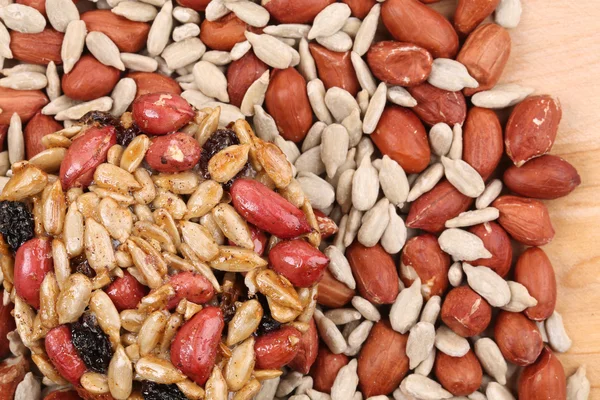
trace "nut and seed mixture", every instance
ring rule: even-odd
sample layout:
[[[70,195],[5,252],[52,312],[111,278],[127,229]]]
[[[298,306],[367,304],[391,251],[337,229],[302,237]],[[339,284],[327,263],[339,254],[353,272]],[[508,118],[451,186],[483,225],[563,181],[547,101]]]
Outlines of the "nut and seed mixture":
[[[573,165],[550,153],[563,112],[557,99],[514,84],[498,84],[512,49],[508,30],[518,26],[522,10],[520,0],[459,0],[451,20],[439,13],[435,0],[136,0],[130,1],[8,0],[0,8],[0,398],[23,400],[186,400],[338,400],[531,399],[586,400],[591,390],[584,365],[569,379],[554,352],[567,352],[572,344],[556,306],[557,286],[553,267],[543,248],[555,235],[544,201],[566,196],[582,182]],[[502,123],[495,110],[512,108],[508,122]]]

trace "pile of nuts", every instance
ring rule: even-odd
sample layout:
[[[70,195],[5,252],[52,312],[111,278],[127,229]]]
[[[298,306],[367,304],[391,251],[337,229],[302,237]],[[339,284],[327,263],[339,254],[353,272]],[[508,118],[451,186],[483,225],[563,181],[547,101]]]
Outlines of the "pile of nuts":
[[[92,0],[21,0],[0,7],[0,60],[18,60],[0,71],[0,151],[0,281],[3,286],[0,313],[0,399],[59,399],[355,400],[429,400],[467,397],[471,400],[548,399],[586,400],[591,389],[584,366],[567,379],[555,352],[566,352],[572,345],[556,307],[556,280],[552,264],[542,249],[555,233],[544,201],[566,196],[581,183],[575,167],[550,153],[563,112],[557,99],[515,84],[498,84],[511,52],[509,30],[519,25],[521,0],[459,0],[451,22],[425,0],[221,0]],[[513,108],[504,127],[495,110]]]

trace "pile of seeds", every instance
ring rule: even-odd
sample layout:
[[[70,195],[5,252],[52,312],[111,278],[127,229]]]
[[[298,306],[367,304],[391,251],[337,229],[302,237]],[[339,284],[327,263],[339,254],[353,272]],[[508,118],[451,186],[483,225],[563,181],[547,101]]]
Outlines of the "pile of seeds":
[[[451,23],[424,0],[263,0],[262,5],[249,0],[160,0],[79,2],[48,0],[0,6],[0,57],[8,63],[0,72],[0,216],[3,301],[0,307],[0,358],[13,354],[0,365],[0,390],[19,399],[44,398],[261,400],[438,399],[467,396],[470,400],[523,398],[586,399],[591,389],[583,367],[568,379],[553,351],[564,352],[572,346],[556,305],[556,281],[550,261],[541,248],[555,236],[544,200],[566,196],[581,183],[576,170],[563,159],[550,154],[563,112],[557,99],[514,84],[498,84],[511,50],[509,30],[519,25],[521,0],[459,0]],[[494,110],[514,107],[504,128]],[[512,252],[514,242],[530,247],[518,255]]]

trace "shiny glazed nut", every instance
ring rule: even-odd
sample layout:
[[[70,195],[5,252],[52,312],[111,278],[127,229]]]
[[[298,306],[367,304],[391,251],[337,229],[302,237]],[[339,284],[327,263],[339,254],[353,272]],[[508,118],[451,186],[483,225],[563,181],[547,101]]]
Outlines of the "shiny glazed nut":
[[[394,302],[399,291],[398,280],[398,276],[393,260],[389,254],[378,244],[372,247],[366,247],[356,241],[346,250],[346,256],[351,267],[356,280],[358,290],[362,297],[376,304],[390,304]]]
[[[116,68],[104,65],[91,55],[84,55],[75,65],[69,73],[63,75],[62,82],[62,88],[65,94],[73,99],[83,101],[90,101],[109,94],[115,86],[120,77],[120,71]]]
[[[300,342],[298,351],[295,358],[287,365],[292,369],[306,375],[311,369],[317,358],[319,350],[319,337],[314,319],[311,319],[309,323],[309,327],[307,331],[303,333]]]
[[[430,159],[430,149],[426,131],[422,123],[413,111],[394,105],[385,108],[374,133],[369,135],[377,147],[383,154],[388,156],[399,164],[404,169],[406,173],[417,173],[422,171],[428,166]]]
[[[321,79],[326,89],[333,87],[338,87],[344,89],[355,97],[360,88],[356,73],[351,60],[351,52],[334,52],[313,42],[309,44],[310,52],[314,59],[317,69],[319,78]]]
[[[426,234],[412,238],[406,242],[402,252],[399,268],[401,278],[406,287],[410,287],[417,277],[421,279],[421,291],[426,301],[432,296],[442,296],[448,287],[448,271],[450,267],[450,256],[440,249],[436,236]]]
[[[100,128],[89,128],[84,135],[75,139],[69,148],[61,166],[59,174],[63,190],[67,190],[72,187],[86,187],[91,183],[96,167],[106,161],[108,151],[116,142],[116,133],[114,128],[110,126]]]
[[[490,323],[492,314],[492,308],[482,297],[467,286],[461,286],[451,290],[446,296],[441,309],[441,318],[444,323],[457,334],[464,337],[469,337],[477,335],[481,333],[487,328]]]
[[[34,238],[22,245],[18,250],[15,257],[14,276],[14,283],[17,295],[19,296],[34,308],[39,309],[40,305],[40,287],[46,274],[53,270],[53,265],[51,249],[51,243],[49,240]]]
[[[128,309],[135,309],[143,297],[148,293],[148,289],[130,274],[125,271],[123,277],[116,278],[105,290],[108,295],[119,312]]]
[[[282,197],[259,182],[246,179],[238,179],[233,184],[230,191],[232,198],[233,205],[238,213],[248,221],[257,227],[278,237],[284,239],[292,238],[311,231],[310,226],[303,213]]]
[[[7,333],[14,331],[16,327],[15,321],[11,314],[14,307],[12,303],[6,305],[2,302],[0,305],[0,358],[4,358],[10,354],[9,341],[7,337]],[[0,291],[0,295],[4,296],[4,290]]]
[[[155,138],[148,149],[145,159],[151,168],[161,172],[180,172],[189,170],[197,164],[200,158],[202,149],[195,139],[183,133],[179,132]]]
[[[182,299],[187,299],[187,300],[197,304],[203,304],[212,299],[215,293],[212,285],[208,279],[199,273],[187,272],[181,272],[172,276],[169,281],[170,285],[175,289],[175,296],[168,301],[167,308],[170,309],[174,309]]]
[[[213,307],[207,307],[197,313],[194,317],[181,327],[174,339],[171,346],[171,362],[187,376],[199,385],[204,385],[210,375],[216,359],[218,346],[224,325],[223,315],[220,309]]]
[[[269,260],[273,269],[277,272],[289,279],[294,286],[303,287],[308,287],[317,282],[321,279],[323,272],[329,262],[328,257],[304,240],[297,239],[289,241],[283,241],[274,246],[269,252]]]
[[[140,97],[136,99],[132,107],[133,110],[132,115],[136,123],[143,132],[155,135],[162,135],[176,131],[185,125],[194,117],[194,113],[188,102],[178,95],[169,93],[152,93]]]
[[[299,351],[301,334],[298,330],[289,326],[287,326],[280,329],[258,337],[256,339],[254,347],[256,358],[256,369],[278,369],[291,362]]]
[[[430,53],[423,48],[413,44],[391,41],[382,41],[371,46],[367,54],[367,61],[372,72],[376,77],[386,83],[395,85],[406,86],[414,86],[423,83],[428,77],[431,71],[433,59]]]
[[[458,36],[449,21],[444,18],[441,14],[426,6],[417,0],[392,0],[383,4],[381,14],[384,25],[396,40],[403,42],[413,43],[430,51],[434,58],[454,58],[458,49]]]

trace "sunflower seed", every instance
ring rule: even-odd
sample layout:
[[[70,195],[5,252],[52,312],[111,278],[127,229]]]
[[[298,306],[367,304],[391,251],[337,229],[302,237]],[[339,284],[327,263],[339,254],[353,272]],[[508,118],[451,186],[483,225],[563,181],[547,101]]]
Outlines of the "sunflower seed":
[[[220,51],[212,50],[206,52],[202,55],[201,60],[206,61],[218,66],[223,66],[227,65],[232,62],[231,53],[224,51]]]
[[[150,380],[162,384],[171,384],[183,381],[187,378],[173,366],[170,362],[154,356],[142,357],[135,365],[135,372],[143,379]]]
[[[552,315],[545,321],[545,326],[549,341],[549,343],[553,350],[558,352],[563,353],[569,350],[572,345],[572,341],[569,337],[565,329],[562,317],[557,311],[554,311]]]
[[[590,391],[590,383],[586,376],[586,366],[580,366],[574,374],[570,376],[567,380],[567,400],[583,400],[588,399]]]
[[[428,322],[419,322],[411,328],[406,346],[406,353],[410,362],[410,369],[414,369],[429,356],[434,346],[435,338],[436,334],[434,325]]]
[[[357,372],[358,363],[356,359],[352,359],[349,363],[341,368],[336,376],[331,389],[331,400],[346,400],[352,398],[358,385],[359,380]]]
[[[236,61],[243,57],[252,47],[249,41],[247,40],[240,42],[236,43],[230,52],[230,56],[232,61]],[[214,0],[211,3],[211,4],[215,2]]]
[[[435,125],[430,129],[429,134],[429,140],[431,148],[434,154],[438,156],[445,156],[449,151],[452,144],[453,135],[452,130],[447,124],[442,122]]]
[[[507,363],[496,343],[491,338],[480,338],[475,342],[474,347],[475,353],[486,373],[493,377],[496,381],[502,385],[506,385]]]
[[[355,52],[361,57],[365,55],[372,43],[378,26],[381,7],[379,4],[375,4],[371,9],[367,15],[363,20],[356,34],[353,50]]]
[[[11,165],[20,161],[24,160],[25,156],[25,148],[24,135],[23,135],[21,119],[17,113],[13,113],[10,119],[10,124],[8,130],[7,136],[8,148],[8,152],[9,160]]]
[[[12,59],[13,55],[10,46],[10,42],[11,40],[10,35],[4,24],[0,21],[0,56],[8,59]],[[2,72],[4,73],[4,69]]]
[[[322,161],[321,154],[321,149],[319,145],[307,151],[299,156],[294,165],[297,170],[299,174],[304,172],[309,173],[313,173],[319,175],[325,172],[325,166]]]
[[[409,330],[417,321],[423,305],[423,298],[421,292],[421,282],[419,278],[417,278],[410,287],[403,290],[400,293],[397,297],[390,311],[390,322],[393,329],[403,334],[409,331]]]
[[[267,69],[260,77],[260,78],[254,81],[247,90],[243,98],[240,109],[245,116],[252,116],[254,113],[254,106],[263,104],[265,96],[269,83],[269,72]]]
[[[318,330],[321,338],[334,354],[342,354],[347,348],[347,344],[345,338],[334,323],[329,318],[325,317],[321,311],[317,309],[314,315]]]
[[[489,268],[481,266],[475,267],[463,262],[463,269],[466,275],[469,286],[476,292],[483,297],[494,307],[502,307],[510,302],[511,294],[510,288],[507,282],[501,277]]]
[[[511,393],[506,387],[496,382],[490,382],[487,386],[485,394],[486,394],[488,400],[515,400],[514,396]]]
[[[259,5],[252,2],[246,1],[235,2],[225,1],[225,7],[234,13],[237,17],[251,26],[260,28],[266,26],[270,18],[269,12],[264,8]]]
[[[344,162],[347,156],[349,139],[347,130],[341,124],[333,124],[326,127],[322,133],[321,144],[320,143],[321,152],[321,157],[326,168],[327,176],[330,178],[334,177],[337,170]]]
[[[342,31],[339,31],[329,36],[323,36],[315,38],[318,43],[327,49],[334,52],[345,52],[349,51],[352,47],[352,39],[349,35]]]
[[[448,399],[452,397],[451,393],[442,388],[440,384],[424,376],[417,374],[412,374],[405,377],[402,382],[400,387],[401,391],[422,400],[431,400]]]
[[[199,24],[201,21],[199,13],[193,9],[179,6],[178,6],[173,9],[172,16],[179,22],[183,24],[190,23]]]
[[[65,284],[57,299],[56,308],[58,315],[60,324],[71,323],[76,321],[82,315],[89,303],[91,297],[92,283],[86,276],[80,273],[71,274]]]
[[[158,66],[158,62],[153,58],[134,53],[121,53],[120,58],[126,68],[132,70],[136,71],[149,72],[153,72],[157,70]]]
[[[87,30],[85,22],[80,20],[74,20],[69,23],[66,29],[61,49],[61,58],[63,62],[63,68],[65,73],[69,73],[80,58],[84,48],[87,32]]]
[[[123,114],[129,107],[134,100],[137,88],[136,84],[134,80],[130,78],[122,78],[115,86],[112,92],[111,97],[113,99],[113,103],[112,107],[110,111],[113,116],[117,117]],[[128,172],[132,172],[136,169],[130,170],[126,168]]]
[[[448,274],[448,279],[450,283],[453,287],[457,287],[461,285],[463,280],[463,275],[462,264],[458,261],[454,263],[453,263],[449,269]]]
[[[157,16],[157,11],[155,7],[149,4],[142,3],[133,1],[120,1],[111,11],[117,15],[127,18],[128,20],[142,22],[148,22],[154,20]]]
[[[337,87],[332,87],[325,93],[325,103],[336,121],[342,121],[351,114],[353,110],[357,110],[361,112],[357,102],[351,94],[345,90]]]
[[[352,206],[352,182],[355,170],[351,169],[348,169],[341,174],[338,180],[336,191],[336,199],[338,203],[342,208],[342,212],[345,213],[349,212],[349,211]]]
[[[38,33],[42,32],[46,25],[46,21],[43,15],[36,9],[32,7],[20,4],[10,4],[0,8],[0,16],[7,28],[23,33]]]
[[[149,32],[147,42],[147,47],[148,53],[152,56],[156,56],[160,55],[168,43],[173,24],[173,20],[172,16],[173,6],[171,1],[167,1],[162,7],[160,11],[155,17]]]
[[[379,182],[378,171],[372,166],[370,157],[364,157],[359,167],[355,172],[352,183],[352,201],[353,205],[357,210],[364,211],[371,209],[376,203],[379,191]]]
[[[398,86],[388,86],[387,97],[388,101],[401,106],[406,107],[413,107],[417,105],[417,101],[410,94],[405,88]]]
[[[522,11],[522,6],[520,0],[501,0],[495,10],[495,20],[497,24],[507,29],[516,28],[519,24]]]
[[[425,193],[431,190],[441,179],[444,175],[444,167],[440,162],[433,164],[420,174],[418,176],[409,192],[407,200],[409,203],[415,200]]]
[[[387,227],[389,222],[389,206],[390,204],[386,197],[378,201],[374,207],[365,213],[362,219],[362,223],[357,236],[360,243],[367,247],[371,247],[377,244],[381,238]]]
[[[407,238],[407,230],[403,219],[396,213],[396,207],[392,204],[388,205],[389,221],[387,226],[381,238],[381,246],[390,254],[398,254],[403,247]]]
[[[279,134],[276,123],[272,117],[267,113],[264,110],[261,106],[255,104],[254,108],[254,112],[253,123],[257,136],[263,140],[271,142],[276,138]]]
[[[303,75],[306,81],[311,81],[318,78],[317,73],[315,62],[309,49],[308,41],[303,36],[299,43],[299,47],[300,62],[298,68],[299,72]]]
[[[335,201],[335,193],[333,187],[327,182],[317,175],[310,172],[302,172],[297,179],[310,203],[314,208],[321,209],[326,209]]]
[[[327,311],[324,315],[337,325],[345,325],[351,322],[356,321],[360,321],[362,315],[357,311],[353,309],[349,308],[337,308],[339,309],[334,309]]]
[[[453,160],[462,160],[463,144],[463,136],[462,125],[456,124],[452,127],[453,135],[452,144],[448,153],[447,157]]]
[[[345,228],[344,242],[344,246],[347,247],[351,245],[355,238],[357,234],[361,224],[361,220],[363,215],[363,212],[353,207],[348,215],[348,219]]]
[[[435,325],[441,308],[441,298],[438,296],[432,296],[427,302],[424,307],[421,315],[420,322],[428,322]]]
[[[307,389],[307,394],[311,400],[331,400],[331,396],[326,393],[320,392],[313,389],[309,389],[308,391]]]
[[[46,9],[47,16],[50,23],[54,29],[60,32],[64,32],[71,21],[78,20],[80,19],[78,10],[75,4],[70,0],[47,0]]]
[[[534,92],[534,89],[520,86],[515,84],[502,84],[494,87],[493,89],[477,93],[472,97],[472,101],[475,106],[486,108],[499,109],[513,106],[520,102]]]
[[[394,206],[401,206],[407,199],[409,192],[409,184],[405,172],[399,164],[388,156],[384,155],[378,175],[382,190],[384,194]]]
[[[499,217],[499,212],[497,208],[492,207],[488,207],[483,209],[478,210],[474,210],[461,213],[456,217],[445,222],[446,228],[452,228],[467,227],[488,222],[495,220]]]
[[[351,54],[351,60],[356,73],[357,78],[361,87],[369,93],[369,95],[373,95],[376,91],[377,87],[375,80],[366,63],[362,58],[362,57],[353,51]]]
[[[51,60],[46,69],[47,86],[46,91],[48,96],[51,101],[57,99],[61,94],[61,82],[54,62]]]
[[[301,38],[306,37],[311,27],[310,25],[306,24],[282,24],[278,25],[271,25],[264,28],[263,32],[267,34],[280,37],[300,39]]]
[[[190,38],[197,37],[200,32],[200,28],[197,24],[193,23],[186,23],[177,27],[173,31],[172,37],[175,42],[178,42]]]
[[[72,120],[78,120],[90,111],[108,111],[112,108],[113,100],[109,97],[102,97],[97,99],[83,103],[77,104],[70,107],[61,111],[56,114],[55,119],[59,121]],[[64,96],[60,96],[57,100],[62,98]],[[53,103],[50,103],[47,107]]]
[[[321,36],[331,36],[342,28],[344,24],[351,14],[350,8],[345,3],[334,3],[324,8],[314,19],[312,27],[308,33],[308,39],[311,40]]]
[[[325,254],[329,257],[330,261],[328,265],[329,270],[336,279],[343,283],[351,289],[356,289],[356,284],[350,266],[347,260],[342,251],[340,251],[337,247],[333,246],[329,246],[324,250]]]
[[[442,156],[441,161],[444,167],[445,176],[452,185],[463,194],[470,197],[475,198],[483,193],[485,186],[484,181],[476,170],[463,160],[456,159],[456,160]]]
[[[214,0],[209,2],[206,8],[205,13],[206,19],[209,21],[215,21],[221,18],[230,13],[230,11],[225,5],[223,0]]]
[[[332,117],[328,110],[324,100],[326,91],[323,82],[319,79],[315,79],[308,82],[307,87],[307,91],[310,103],[312,107],[313,111],[319,120],[329,125],[333,122]]]
[[[202,93],[210,97],[214,97],[224,102],[229,102],[229,96],[227,90],[227,81],[225,75],[214,65],[205,61],[200,61],[195,64],[193,72],[196,84]]]
[[[262,34],[258,35],[251,32],[246,31],[245,36],[251,44],[255,54],[262,61],[273,68],[282,69],[288,68],[292,63],[292,55],[291,48],[274,37],[266,34]]]
[[[509,303],[501,309],[512,312],[521,312],[530,307],[533,307],[537,305],[537,300],[531,296],[525,286],[517,282],[511,281],[507,281],[511,292],[511,298]]]
[[[182,68],[199,60],[206,51],[206,47],[198,37],[191,37],[168,45],[164,50],[161,55],[166,62],[168,67],[172,69]],[[209,65],[215,67],[211,63],[203,62]],[[196,78],[196,83],[200,89],[202,87],[198,85],[198,81]],[[211,79],[207,75],[207,80]],[[194,71],[196,67],[194,66]]]
[[[116,349],[110,362],[108,370],[108,384],[112,397],[118,400],[123,400],[129,398],[132,390],[133,370],[130,359],[128,357],[123,347],[119,345]]]
[[[452,357],[462,357],[470,350],[470,346],[468,340],[456,334],[446,326],[442,325],[436,330],[435,346],[438,350]]]
[[[491,258],[491,253],[485,248],[481,239],[475,235],[469,232],[455,228],[451,228],[444,231],[438,239],[438,241],[442,250],[454,257],[455,260],[466,261],[472,261],[481,258]]]
[[[431,72],[428,78],[428,83],[440,89],[450,91],[459,91],[465,88],[475,88],[479,87],[479,83],[470,75],[466,67],[459,62],[451,59],[443,58],[438,58],[433,61]]]
[[[488,183],[484,191],[476,200],[476,209],[481,210],[486,208],[498,197],[502,190],[503,186],[502,181],[498,179],[495,179]]]
[[[299,397],[301,398],[296,400],[303,400],[310,399],[305,393],[307,392],[306,391],[313,388],[313,381],[312,377],[308,376],[306,376],[301,379],[300,383],[296,389],[295,393],[296,394],[289,399],[291,399],[294,397]]]
[[[363,133],[370,134],[374,132],[378,124],[380,118],[383,112],[386,102],[387,86],[382,82],[378,86],[369,103],[369,105],[365,114],[363,124]]]

